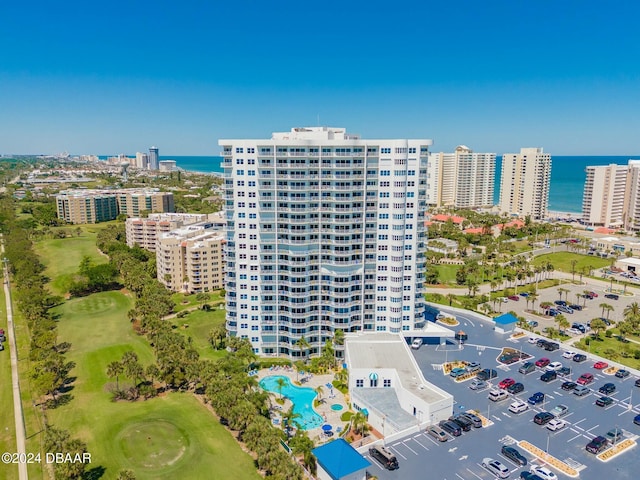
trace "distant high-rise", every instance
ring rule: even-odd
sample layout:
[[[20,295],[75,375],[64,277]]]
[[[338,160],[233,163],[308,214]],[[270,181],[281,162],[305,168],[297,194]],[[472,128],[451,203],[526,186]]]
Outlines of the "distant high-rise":
[[[135,168],[142,169],[148,169],[149,158],[148,154],[141,152],[136,152]]]
[[[622,226],[624,221],[625,198],[629,168],[625,165],[612,164],[605,166],[587,166],[586,171],[586,178],[583,197],[583,221],[590,226],[600,226],[617,228]]]
[[[496,153],[475,153],[466,146],[462,145],[456,148],[454,153],[429,153],[429,159],[427,181],[427,204],[435,206],[454,206],[458,208],[473,208],[493,206]]]
[[[426,266],[424,220],[428,150],[433,141],[426,139],[365,140],[347,133],[344,128],[309,127],[273,134],[271,139],[221,140],[225,182],[225,209],[227,217],[226,320],[230,335],[249,339],[256,353],[264,355],[279,354],[297,358],[318,353],[335,332],[377,331],[396,333],[422,327],[425,321],[424,282]],[[309,343],[306,352],[299,341],[303,338]]]
[[[529,216],[534,220],[539,220],[547,217],[551,169],[551,155],[543,153],[543,148],[522,148],[519,154],[503,154],[500,196],[500,211],[510,215]]]
[[[159,150],[157,147],[153,146],[149,148],[148,165],[149,170],[158,170],[159,168]]]

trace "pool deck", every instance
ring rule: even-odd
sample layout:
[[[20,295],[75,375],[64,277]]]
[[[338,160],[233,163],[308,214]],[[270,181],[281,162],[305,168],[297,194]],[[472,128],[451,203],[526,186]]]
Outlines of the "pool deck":
[[[308,436],[317,444],[325,442],[329,440],[337,438],[337,434],[336,430],[339,426],[343,430],[346,424],[340,418],[343,413],[349,410],[346,400],[343,394],[335,388],[329,389],[326,385],[331,383],[333,379],[333,374],[325,374],[321,375],[313,374],[298,374],[295,368],[283,367],[269,369],[263,369],[257,372],[256,378],[259,381],[266,377],[279,375],[288,377],[293,385],[315,389],[319,386],[323,386],[323,390],[320,396],[322,403],[313,409],[324,418],[326,424],[332,425],[334,434],[331,438],[324,435],[321,427],[313,429],[307,430]],[[277,410],[288,410],[292,403],[286,398],[283,407],[275,403]],[[331,410],[332,404],[338,404],[344,407],[340,410]],[[279,418],[277,411],[271,418]],[[279,397],[277,393],[271,393],[275,398]]]

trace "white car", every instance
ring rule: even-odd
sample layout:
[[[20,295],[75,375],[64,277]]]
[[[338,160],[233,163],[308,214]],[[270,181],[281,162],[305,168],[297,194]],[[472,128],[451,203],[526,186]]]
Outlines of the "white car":
[[[491,458],[484,458],[482,461],[482,466],[498,478],[505,479],[509,477],[510,471],[505,465],[498,461]]]
[[[536,465],[531,465],[530,472],[538,476],[543,480],[556,480],[558,479],[557,475],[547,468],[542,466]]]
[[[565,351],[562,355],[562,357],[568,359],[572,359],[576,352],[570,351]]]
[[[528,343],[533,344],[535,344],[537,342],[537,338],[533,337],[529,337],[528,339]]]
[[[550,412],[551,413],[557,418],[558,418],[565,415],[569,412],[569,408],[565,405],[561,404],[559,404],[553,408]]]
[[[563,366],[561,362],[556,362],[558,361],[554,362],[553,362],[546,366],[546,371],[556,371],[560,370]]]
[[[510,412],[515,413],[521,413],[527,410],[528,410],[529,407],[527,403],[520,401],[516,401],[512,403],[511,403],[508,409]]]
[[[581,335],[582,333],[581,331],[575,328],[571,328],[565,331],[568,333],[574,335]]]
[[[546,428],[551,431],[558,431],[565,427],[567,425],[565,421],[560,419],[556,418],[547,423]]]

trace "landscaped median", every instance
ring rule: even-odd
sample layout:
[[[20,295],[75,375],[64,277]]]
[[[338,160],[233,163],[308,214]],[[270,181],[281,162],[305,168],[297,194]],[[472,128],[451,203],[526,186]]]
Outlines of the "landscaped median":
[[[550,455],[546,452],[530,443],[527,441],[519,441],[518,445],[525,450],[550,466],[570,477],[576,478],[580,474],[577,470],[569,466],[569,465]]]
[[[612,459],[627,450],[635,446],[636,442],[630,439],[625,439],[612,447],[601,453],[597,455],[598,459],[604,462],[606,462]]]
[[[473,413],[481,419],[483,427],[487,427],[492,425],[495,423],[481,414],[478,410],[473,410],[473,409],[468,411],[469,413]]]

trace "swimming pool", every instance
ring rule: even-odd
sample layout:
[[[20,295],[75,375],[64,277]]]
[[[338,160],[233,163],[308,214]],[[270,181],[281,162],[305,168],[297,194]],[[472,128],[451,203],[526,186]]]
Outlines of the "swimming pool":
[[[283,396],[288,398],[293,404],[293,412],[301,416],[295,419],[303,430],[308,430],[319,427],[324,423],[322,418],[313,408],[313,401],[316,396],[316,392],[312,389],[307,387],[299,387],[292,385],[288,377],[276,375],[266,377],[259,382],[259,385],[265,390],[276,393],[279,396],[281,392]],[[286,382],[280,393],[277,381],[281,378]]]

